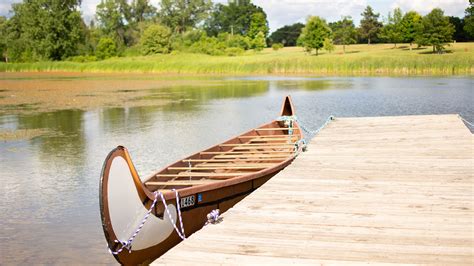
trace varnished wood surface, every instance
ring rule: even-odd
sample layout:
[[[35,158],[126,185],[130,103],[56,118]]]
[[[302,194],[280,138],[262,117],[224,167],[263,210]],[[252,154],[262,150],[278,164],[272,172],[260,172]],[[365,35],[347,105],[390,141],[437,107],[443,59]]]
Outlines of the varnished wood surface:
[[[302,154],[288,167],[223,215],[223,222],[207,226],[159,258],[155,263],[175,265],[284,264],[300,264],[401,263],[460,265],[474,265],[474,232],[473,225],[474,179],[473,136],[457,115],[357,118],[336,118],[311,141],[307,152]]]

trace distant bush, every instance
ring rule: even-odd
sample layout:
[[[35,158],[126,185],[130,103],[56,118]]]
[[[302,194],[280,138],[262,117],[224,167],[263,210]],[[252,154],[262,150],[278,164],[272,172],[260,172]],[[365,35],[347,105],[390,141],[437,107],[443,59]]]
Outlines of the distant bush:
[[[284,47],[283,44],[279,43],[275,43],[273,44],[272,45],[272,49],[275,51],[277,51],[283,48]]]
[[[90,62],[97,61],[97,57],[95,56],[79,55],[80,56],[76,56],[70,57],[66,59],[67,61],[76,62],[84,63],[85,62]]]
[[[330,53],[334,51],[335,49],[335,47],[333,43],[332,39],[328,38],[325,38],[323,46],[325,50],[329,52]]]
[[[245,50],[239,47],[228,47],[230,48],[226,48],[225,51],[224,51],[227,56],[237,56],[242,54],[246,51]]]
[[[117,47],[113,39],[112,39],[108,37],[104,37],[99,40],[95,53],[97,58],[101,60],[109,58],[117,55]]]
[[[171,30],[167,27],[160,25],[156,24],[148,27],[144,32],[142,37],[140,41],[142,48],[142,52],[144,55],[162,53],[169,53],[171,47],[170,42],[171,34]]]
[[[256,51],[260,51],[264,49],[266,46],[266,42],[264,34],[260,31],[255,37],[252,41],[252,46]]]
[[[236,56],[251,48],[252,44],[251,40],[247,37],[236,34],[232,35],[228,33],[222,33],[215,37],[211,37],[207,36],[206,32],[199,30],[194,30],[178,35],[171,36],[171,46],[173,51],[178,51],[196,53],[201,53],[211,55],[223,55]]]
[[[236,47],[245,50],[251,49],[252,43],[251,39],[249,37],[236,34],[232,35],[228,33],[220,33],[217,37],[220,42],[224,43],[226,47]]]
[[[142,47],[139,45],[134,45],[136,46],[128,47],[123,51],[123,56],[129,57],[134,56],[138,56],[142,55]]]
[[[223,55],[226,48],[225,44],[221,42],[219,42],[217,38],[213,37],[206,37],[202,38],[197,42],[192,45],[189,49],[190,52],[197,53],[202,53],[210,55]]]

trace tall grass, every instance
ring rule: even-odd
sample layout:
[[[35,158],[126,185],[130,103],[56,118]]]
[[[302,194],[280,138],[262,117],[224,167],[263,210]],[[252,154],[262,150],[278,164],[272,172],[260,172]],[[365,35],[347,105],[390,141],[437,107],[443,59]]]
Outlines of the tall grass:
[[[318,56],[305,54],[301,48],[293,47],[275,51],[270,48],[260,53],[249,51],[241,56],[230,57],[226,56],[212,56],[200,54],[190,54],[182,53],[163,55],[127,57],[109,59],[102,61],[81,63],[75,62],[4,63],[0,63],[0,71],[60,71],[83,72],[129,72],[152,73],[189,74],[231,74],[235,75],[244,74],[304,74],[327,75],[468,75],[474,74],[474,43],[456,43],[448,47],[448,53],[442,54],[430,54],[431,48],[415,49],[410,51],[406,45],[395,48],[390,44],[366,45],[352,45],[346,48],[346,54],[342,53],[342,47],[338,46],[334,52],[330,54],[323,52]]]

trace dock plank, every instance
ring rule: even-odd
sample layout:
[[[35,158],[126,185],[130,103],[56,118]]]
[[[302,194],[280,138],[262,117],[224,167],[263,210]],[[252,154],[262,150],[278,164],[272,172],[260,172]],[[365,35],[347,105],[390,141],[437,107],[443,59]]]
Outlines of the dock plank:
[[[302,154],[290,165],[257,190],[224,214],[222,223],[207,226],[190,237],[155,261],[158,264],[208,265],[249,264],[295,264],[299,265],[373,263],[390,265],[404,263],[474,265],[474,137],[457,115],[432,115],[428,116],[377,117],[361,118],[337,118],[321,131],[308,145],[308,151]]]

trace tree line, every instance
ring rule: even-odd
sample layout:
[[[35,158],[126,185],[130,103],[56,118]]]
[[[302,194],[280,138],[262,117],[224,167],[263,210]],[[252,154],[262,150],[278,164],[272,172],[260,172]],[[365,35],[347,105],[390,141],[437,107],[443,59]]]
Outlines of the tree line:
[[[94,61],[116,56],[145,55],[178,51],[216,55],[238,55],[249,49],[259,51],[271,44],[275,50],[283,46],[301,45],[309,52],[325,48],[330,51],[337,44],[347,45],[357,43],[391,42],[395,43],[406,42],[421,45],[432,45],[435,51],[442,51],[445,44],[453,40],[468,41],[473,39],[473,0],[472,0],[464,18],[446,17],[441,9],[436,9],[424,17],[413,11],[403,14],[401,10],[395,9],[383,24],[378,16],[369,5],[364,12],[360,27],[356,28],[350,17],[344,17],[339,21],[327,23],[324,19],[317,17],[309,17],[306,24],[298,23],[280,28],[269,36],[267,16],[263,9],[248,0],[230,0],[225,4],[213,4],[211,0],[160,0],[158,9],[151,5],[149,0],[102,0],[97,6],[94,18],[87,24],[81,16],[80,9],[81,0],[25,0],[20,3],[12,4],[10,17],[0,17],[0,56],[4,62],[26,62],[48,60]]]
[[[334,49],[334,44],[342,45],[345,53],[345,46],[357,43],[393,43],[395,48],[400,43],[408,43],[411,51],[413,44],[420,46],[433,46],[433,52],[442,53],[448,43],[455,41],[474,41],[474,1],[470,0],[469,6],[465,11],[465,17],[463,18],[445,16],[443,10],[436,8],[424,17],[414,11],[410,11],[404,14],[400,8],[395,8],[382,23],[380,16],[369,6],[363,11],[359,27],[355,27],[353,20],[348,16],[342,17],[340,21],[326,23],[325,19],[315,16],[308,17],[306,24],[298,23],[280,28],[270,35],[270,41],[288,46],[301,45],[309,52],[315,50],[317,54],[322,47],[330,52]]]

